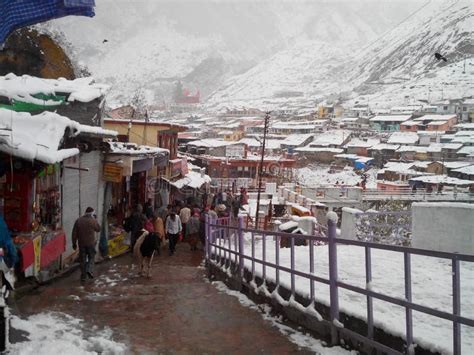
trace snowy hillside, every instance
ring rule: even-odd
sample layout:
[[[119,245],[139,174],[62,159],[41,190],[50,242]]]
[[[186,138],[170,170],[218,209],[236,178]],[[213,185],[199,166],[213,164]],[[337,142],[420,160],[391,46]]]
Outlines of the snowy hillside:
[[[276,56],[290,65],[299,56],[298,63],[293,73],[305,68],[310,72],[289,80],[290,85],[284,85],[284,78],[276,90],[272,90],[269,94],[284,95],[284,91],[314,91],[313,72],[316,68],[323,74],[326,68],[319,69],[318,52],[330,56],[339,56],[345,53],[326,43],[348,44],[370,41],[393,26],[415,8],[417,3],[407,2],[385,3],[336,1],[332,2],[295,0],[291,1],[229,0],[155,0],[117,3],[111,0],[98,0],[95,18],[65,18],[40,26],[45,30],[55,33],[68,47],[72,57],[100,80],[112,85],[109,101],[125,103],[137,88],[145,89],[150,103],[160,103],[169,99],[175,82],[180,79],[193,91],[199,89],[204,96],[212,92],[233,76],[253,68],[248,74],[261,71],[260,67]],[[235,90],[222,90],[222,94],[214,97],[235,96]],[[247,82],[241,82],[239,88],[247,87]],[[292,71],[288,71],[282,76],[291,77]],[[305,83],[301,88],[297,79],[301,79]],[[304,64],[314,57],[316,62]],[[318,41],[314,48],[311,42]]]
[[[376,40],[356,43],[348,36],[349,41],[333,41],[329,43],[312,39],[296,43],[291,47],[279,52],[245,73],[230,79],[225,86],[215,92],[209,100],[209,107],[214,108],[236,105],[241,105],[267,108],[291,104],[300,105],[314,105],[316,99],[340,97],[355,100],[367,99],[373,106],[381,106],[407,103],[411,100],[451,98],[472,94],[473,90],[472,76],[474,69],[471,32],[473,27],[473,7],[470,2],[456,1],[433,2],[420,5],[397,26],[383,34]],[[436,51],[442,53],[449,59],[447,63],[437,61],[433,55]],[[336,23],[343,32],[345,23]]]

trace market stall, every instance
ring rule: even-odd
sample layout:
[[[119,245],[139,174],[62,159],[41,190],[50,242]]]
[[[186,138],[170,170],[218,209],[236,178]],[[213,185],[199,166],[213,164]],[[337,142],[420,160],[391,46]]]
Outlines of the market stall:
[[[37,276],[40,270],[47,270],[49,266],[57,260],[65,250],[65,234],[62,228],[61,217],[60,179],[59,164],[46,165],[40,164],[32,164],[21,159],[11,158],[2,155],[2,163],[3,167],[10,162],[12,169],[6,172],[0,181],[0,195],[2,210],[6,222],[12,234],[14,243],[18,250],[20,257],[19,272],[25,276]]]

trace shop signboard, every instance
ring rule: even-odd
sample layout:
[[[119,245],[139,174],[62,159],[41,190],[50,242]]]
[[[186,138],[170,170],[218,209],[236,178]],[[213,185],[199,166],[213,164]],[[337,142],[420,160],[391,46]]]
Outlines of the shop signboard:
[[[103,180],[106,181],[118,183],[122,181],[123,171],[123,170],[122,166],[117,164],[111,163],[106,163],[104,164],[103,175]]]

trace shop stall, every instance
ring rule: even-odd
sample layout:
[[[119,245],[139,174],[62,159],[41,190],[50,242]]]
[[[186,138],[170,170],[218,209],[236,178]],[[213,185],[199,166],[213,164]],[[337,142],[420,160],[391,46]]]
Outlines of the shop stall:
[[[123,227],[123,222],[137,204],[145,204],[153,193],[155,188],[160,188],[156,184],[156,169],[168,163],[168,150],[155,147],[142,146],[131,143],[115,142],[107,142],[106,146],[105,161],[103,167],[103,179],[106,183],[104,200],[107,213],[108,241],[109,255],[114,256],[118,255],[128,250],[127,233]]]
[[[61,204],[59,164],[48,165],[28,162],[22,159],[1,155],[1,164],[3,168],[4,174],[0,180],[0,191],[2,211],[6,222],[12,234],[14,243],[18,250],[20,258],[20,263],[18,268],[19,276],[37,276],[41,270],[47,272],[50,266],[57,261],[65,250],[66,241],[61,219]],[[10,164],[10,170],[4,170]]]

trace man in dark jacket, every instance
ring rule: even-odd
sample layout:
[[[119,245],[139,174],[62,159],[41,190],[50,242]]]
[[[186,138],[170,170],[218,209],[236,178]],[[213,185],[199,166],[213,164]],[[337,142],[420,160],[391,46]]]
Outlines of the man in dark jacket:
[[[133,249],[136,242],[139,237],[142,233],[142,229],[143,229],[147,220],[147,219],[143,212],[143,205],[139,204],[135,206],[135,210],[129,218],[131,237],[131,245],[132,255],[133,253]]]
[[[88,207],[84,216],[77,219],[74,225],[72,233],[72,239],[74,251],[79,245],[79,255],[81,271],[81,281],[85,281],[87,276],[92,279],[94,277],[93,272],[96,250],[95,251],[96,241],[96,233],[101,231],[100,226],[96,219],[94,210],[92,207]]]

